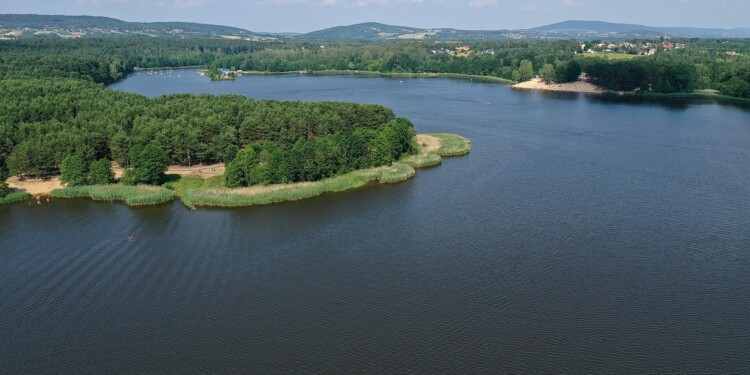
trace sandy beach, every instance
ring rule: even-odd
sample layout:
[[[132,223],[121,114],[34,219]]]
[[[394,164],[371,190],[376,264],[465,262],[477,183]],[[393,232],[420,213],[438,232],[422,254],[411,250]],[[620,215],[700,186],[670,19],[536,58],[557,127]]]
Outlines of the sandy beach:
[[[16,176],[12,176],[7,179],[8,184],[11,188],[34,195],[45,194],[49,194],[52,190],[61,188],[63,187],[58,176],[45,179],[35,178],[26,178],[22,180]]]
[[[39,178],[27,178],[21,179],[17,176],[11,176],[7,181],[10,187],[19,191],[29,193],[33,195],[44,195],[49,194],[52,190],[59,189],[64,187],[60,181],[59,176],[52,177],[43,179]],[[175,174],[185,176],[196,176],[205,178],[222,175],[226,166],[222,163],[207,165],[195,165],[190,167],[174,165],[170,166],[165,174]],[[115,163],[113,163],[113,170],[117,179],[121,178],[124,173],[124,169]]]
[[[552,91],[565,92],[575,92],[591,94],[601,94],[607,91],[589,82],[581,81],[559,84],[554,83],[550,84],[547,83],[538,78],[536,78],[529,81],[519,83],[512,86],[512,88],[534,90]]]

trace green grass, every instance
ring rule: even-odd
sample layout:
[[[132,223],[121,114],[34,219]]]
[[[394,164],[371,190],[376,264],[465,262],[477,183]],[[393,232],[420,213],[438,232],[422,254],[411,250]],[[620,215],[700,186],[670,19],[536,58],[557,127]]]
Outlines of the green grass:
[[[436,151],[438,155],[445,157],[461,156],[466,155],[471,152],[471,141],[464,137],[458,135],[446,133],[435,133],[431,135],[441,140],[440,148]]]
[[[411,166],[397,162],[389,166],[360,170],[314,182],[295,183],[232,189],[224,187],[211,187],[187,188],[181,192],[180,197],[183,203],[190,208],[194,208],[198,206],[231,207],[269,204],[287,201],[293,201],[318,196],[328,192],[339,192],[359,188],[371,182],[390,183],[400,182],[408,179],[415,175],[415,170]],[[196,182],[190,181],[185,183],[183,187],[190,185],[197,186]],[[187,180],[194,180],[194,177]]]
[[[13,192],[3,197],[0,198],[0,205],[17,202],[24,201],[30,199],[32,195],[28,193],[24,192]]]
[[[94,200],[107,201],[122,201],[131,206],[153,205],[172,201],[176,195],[173,191],[162,187],[145,185],[129,186],[114,184],[109,185],[85,186],[70,187],[53,190],[51,196],[57,198],[79,198],[86,197]]]

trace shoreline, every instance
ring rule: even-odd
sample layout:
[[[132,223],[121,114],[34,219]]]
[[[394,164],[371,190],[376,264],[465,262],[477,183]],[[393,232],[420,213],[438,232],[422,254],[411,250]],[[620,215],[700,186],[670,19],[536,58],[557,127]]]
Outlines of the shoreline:
[[[99,201],[119,201],[131,206],[142,206],[166,203],[178,198],[189,209],[200,207],[237,207],[278,203],[305,199],[331,192],[339,192],[356,189],[369,184],[387,184],[405,181],[416,175],[416,169],[436,166],[442,163],[443,158],[467,155],[471,150],[471,140],[458,135],[446,133],[417,134],[416,139],[421,148],[418,154],[405,156],[389,165],[359,170],[317,181],[238,188],[232,189],[223,187],[223,175],[199,173],[205,169],[216,168],[217,165],[192,167],[199,171],[186,167],[174,167],[173,171],[181,177],[175,182],[169,182],[161,186],[144,185],[134,186],[127,186],[115,184],[93,186],[65,187],[52,190],[46,193],[55,198],[87,198]]]
[[[628,92],[618,92],[605,89],[588,82],[580,81],[562,84],[528,83],[539,79],[532,79],[531,81],[517,82],[499,77],[461,74],[457,73],[404,73],[350,70],[321,70],[319,71],[295,71],[277,72],[255,71],[243,71],[242,75],[251,76],[273,75],[348,76],[378,77],[391,78],[434,78],[457,79],[473,82],[492,83],[500,83],[514,89],[559,92],[581,93],[592,95],[604,95],[651,98],[687,98],[710,99],[725,101],[735,101],[743,104],[750,103],[750,98],[742,98],[697,90],[693,92],[663,93]],[[134,68],[134,72],[153,70],[186,69],[205,69],[205,66],[188,66],[181,67]]]
[[[597,86],[589,82],[582,81],[578,81],[567,83],[557,84],[559,83],[547,83],[539,78],[534,78],[534,79],[512,85],[511,87],[515,89],[526,90],[552,91],[555,92],[569,92],[600,95],[608,92],[608,90]]]
[[[420,73],[403,73],[353,70],[332,70],[290,71],[277,72],[259,71],[244,71],[240,74],[249,76],[256,75],[297,75],[301,76],[305,75],[318,76],[334,76],[339,75],[344,76],[349,75],[400,78],[448,78],[484,82],[511,84],[515,83],[514,81],[498,77],[490,76],[473,75],[454,73],[430,73],[426,72]],[[189,66],[185,67],[167,67],[145,68],[136,67],[133,72],[154,71],[166,70],[191,69],[207,69],[207,66]]]

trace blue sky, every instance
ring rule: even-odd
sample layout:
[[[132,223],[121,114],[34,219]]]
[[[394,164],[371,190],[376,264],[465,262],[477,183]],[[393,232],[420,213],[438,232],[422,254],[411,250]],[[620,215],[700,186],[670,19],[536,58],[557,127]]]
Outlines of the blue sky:
[[[465,29],[502,29],[528,28],[566,20],[575,19],[645,24],[652,26],[686,26],[723,28],[750,27],[750,0],[0,0],[0,13],[25,13],[108,16],[129,21],[184,21],[219,24],[241,27],[253,31],[280,32],[284,31],[305,32],[333,26],[372,21],[398,25],[421,27],[449,27]]]

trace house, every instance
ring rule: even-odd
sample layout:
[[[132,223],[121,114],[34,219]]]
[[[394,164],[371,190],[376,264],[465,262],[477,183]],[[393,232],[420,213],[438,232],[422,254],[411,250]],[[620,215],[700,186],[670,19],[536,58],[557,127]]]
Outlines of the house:
[[[495,53],[495,52],[494,48],[489,48],[484,51],[484,54],[489,55],[494,55]]]
[[[730,56],[736,56],[739,54],[735,51],[727,51],[726,54]]]
[[[455,47],[455,51],[458,52],[463,52],[461,51],[468,52],[470,49],[470,47],[465,45],[463,46]]]
[[[222,75],[228,75],[230,73],[230,69],[226,68],[221,68],[220,71]]]
[[[663,47],[666,50],[670,50],[674,48],[674,45],[671,43],[665,43],[664,42]]]
[[[676,43],[675,45],[675,49],[684,49],[686,48],[686,44],[684,43]]]
[[[647,55],[652,56],[650,55],[655,55],[657,51],[657,50],[653,48],[649,50]]]

